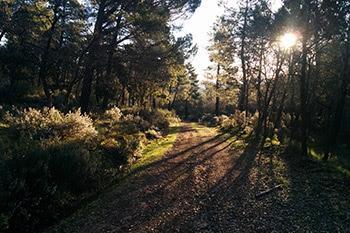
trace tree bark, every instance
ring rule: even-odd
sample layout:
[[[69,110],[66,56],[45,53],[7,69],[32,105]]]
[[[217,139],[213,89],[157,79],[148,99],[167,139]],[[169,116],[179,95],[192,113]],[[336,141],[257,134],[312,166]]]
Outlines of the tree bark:
[[[307,110],[307,79],[306,81],[307,75],[307,40],[306,35],[304,35],[302,41],[302,50],[301,65],[300,86],[300,93],[301,103],[300,107],[301,119],[301,150],[302,156],[307,156],[307,144],[308,136],[307,131],[308,126],[307,121],[308,121]]]
[[[220,115],[220,102],[219,91],[220,85],[219,81],[220,71],[220,64],[218,64],[217,67],[217,71],[216,88],[216,94],[215,111],[215,115],[218,116]]]
[[[238,108],[241,112],[248,109],[245,109],[246,103],[246,95],[248,91],[247,88],[247,78],[246,61],[245,57],[246,41],[246,33],[248,21],[248,5],[249,1],[247,0],[244,15],[244,21],[242,30],[241,43],[240,56],[242,72],[242,83],[239,97]]]
[[[42,56],[39,69],[39,79],[43,87],[44,92],[47,99],[47,104],[50,108],[52,105],[52,92],[50,89],[49,84],[48,86],[46,75],[47,77],[47,71],[48,61],[50,53],[51,45],[53,38],[54,33],[56,29],[56,25],[59,21],[59,14],[58,12],[59,6],[56,4],[53,11],[54,11],[54,19],[49,30],[47,31],[48,35],[48,37]]]
[[[105,14],[104,13],[106,5],[106,1],[101,1],[98,12],[93,35],[92,44],[89,50],[89,52],[84,73],[82,88],[80,98],[80,102],[81,110],[84,114],[85,113],[89,111],[90,99],[92,87],[93,79],[95,68],[94,64],[96,59],[96,52],[98,51],[102,37],[102,26],[105,18]]]
[[[282,72],[282,67],[284,60],[283,56],[282,58],[277,58],[276,72],[275,70],[274,78],[272,82],[271,90],[269,90],[270,85],[267,85],[267,86],[264,98],[264,104],[261,111],[262,112],[261,116],[258,121],[257,134],[258,136],[261,132],[263,124],[265,129],[264,132],[265,136],[267,133],[266,131],[269,109],[271,101],[275,93],[276,88],[279,80],[280,74],[281,70]]]
[[[259,59],[259,69],[257,79],[257,102],[258,120],[258,124],[255,130],[256,136],[257,137],[260,135],[261,131],[261,127],[262,127],[261,123],[262,115],[262,92],[261,88],[262,80],[262,75],[263,57],[264,50],[263,48],[264,44],[262,39],[261,43]]]
[[[343,68],[340,89],[340,95],[338,100],[336,104],[336,109],[334,117],[333,124],[330,124],[330,130],[328,142],[328,145],[326,149],[325,154],[323,159],[326,161],[330,158],[331,154],[331,152],[334,148],[337,143],[337,138],[339,134],[341,127],[343,118],[344,108],[346,102],[346,98],[348,93],[349,76],[349,63],[350,57],[349,59],[350,49],[350,43],[348,43],[343,57]]]

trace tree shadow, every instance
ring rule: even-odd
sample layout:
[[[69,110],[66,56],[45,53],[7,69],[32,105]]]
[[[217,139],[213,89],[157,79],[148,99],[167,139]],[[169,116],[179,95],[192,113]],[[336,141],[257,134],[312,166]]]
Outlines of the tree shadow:
[[[283,205],[289,209],[288,225],[292,226],[290,230],[304,229],[304,231],[315,232],[350,232],[350,225],[348,224],[350,219],[350,179],[347,177],[330,170],[320,162],[307,158],[300,157],[298,151],[292,151],[287,148],[285,152],[281,154],[282,159],[288,164],[287,169],[289,179],[288,190],[288,197]]]
[[[98,232],[107,227],[115,232],[265,232],[298,232],[306,230],[313,232],[349,232],[345,223],[350,217],[348,182],[343,183],[334,188],[332,182],[336,181],[330,178],[326,184],[336,191],[328,190],[322,192],[321,188],[328,188],[323,185],[319,187],[314,175],[310,171],[318,166],[296,161],[290,152],[278,152],[262,150],[262,145],[257,141],[251,141],[242,151],[232,150],[231,136],[222,134],[209,138],[204,136],[197,140],[191,137],[184,141],[178,141],[179,149],[166,157],[149,165],[141,170],[126,184],[119,187],[98,203],[100,210],[88,215],[93,221],[81,220],[81,231]],[[282,184],[284,188],[258,199],[254,197],[256,193],[277,184]],[[344,196],[334,201],[331,196],[342,192]],[[221,174],[213,179],[209,175],[217,173]],[[323,202],[318,202],[321,194]],[[221,165],[225,168],[218,172]],[[326,213],[322,216],[323,207]],[[342,213],[335,213],[340,209]],[[343,206],[338,205],[343,202]]]
[[[132,176],[143,171],[154,167],[167,162],[183,155],[207,144],[215,141],[219,141],[224,137],[223,141],[222,141],[208,149],[211,149],[225,142],[231,138],[231,136],[224,133],[217,135],[197,144],[188,148],[176,153],[171,153],[166,155],[161,159],[140,167],[134,170],[128,174],[128,177]],[[179,131],[183,133],[186,132],[193,132],[196,130],[192,130],[184,129]],[[201,152],[205,152],[205,149],[204,151]]]

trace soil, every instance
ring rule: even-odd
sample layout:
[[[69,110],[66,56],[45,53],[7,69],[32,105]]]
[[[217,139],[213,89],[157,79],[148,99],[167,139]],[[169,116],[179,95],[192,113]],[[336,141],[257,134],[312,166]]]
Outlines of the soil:
[[[190,124],[183,124],[173,149],[163,157],[131,175],[126,181],[101,196],[95,201],[52,228],[47,232],[82,232],[86,233],[105,232],[266,232],[350,232],[350,182],[348,177],[335,175],[314,161],[300,159],[291,152],[260,150],[257,144],[252,143],[241,149],[235,148],[230,136],[205,127],[195,128]],[[255,195],[278,185],[283,186],[257,198]]]

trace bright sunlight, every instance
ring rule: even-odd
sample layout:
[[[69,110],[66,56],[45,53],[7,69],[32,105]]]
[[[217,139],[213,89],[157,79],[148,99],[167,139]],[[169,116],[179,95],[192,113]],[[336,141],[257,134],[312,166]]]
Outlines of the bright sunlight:
[[[335,1],[317,0],[133,0],[26,0],[0,0],[0,233],[60,232],[65,233],[107,232],[301,232],[350,232],[350,110],[348,73],[350,69],[350,0]]]
[[[285,33],[285,34],[281,36],[279,41],[282,48],[287,49],[291,48],[292,47],[297,43],[297,39],[298,39],[295,33],[294,33],[288,32],[290,33]]]

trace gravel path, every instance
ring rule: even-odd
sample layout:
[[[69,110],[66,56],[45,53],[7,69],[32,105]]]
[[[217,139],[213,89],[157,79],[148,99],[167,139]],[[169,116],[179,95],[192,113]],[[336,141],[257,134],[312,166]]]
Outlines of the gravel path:
[[[311,175],[302,173],[305,169],[295,169],[291,162],[282,156],[275,157],[258,152],[256,145],[249,145],[243,150],[235,150],[231,148],[232,140],[226,135],[220,135],[214,130],[203,127],[194,129],[190,124],[184,124],[172,151],[166,155],[162,159],[151,164],[131,177],[121,185],[107,193],[68,219],[53,228],[49,232],[82,232],[86,233],[105,232],[350,232],[349,223],[350,217],[348,180],[331,177],[322,181],[327,187],[329,183],[339,182],[336,188],[328,190],[326,196],[318,195],[320,184],[315,187]],[[277,184],[282,184],[283,188],[258,199],[255,198],[255,194]]]

